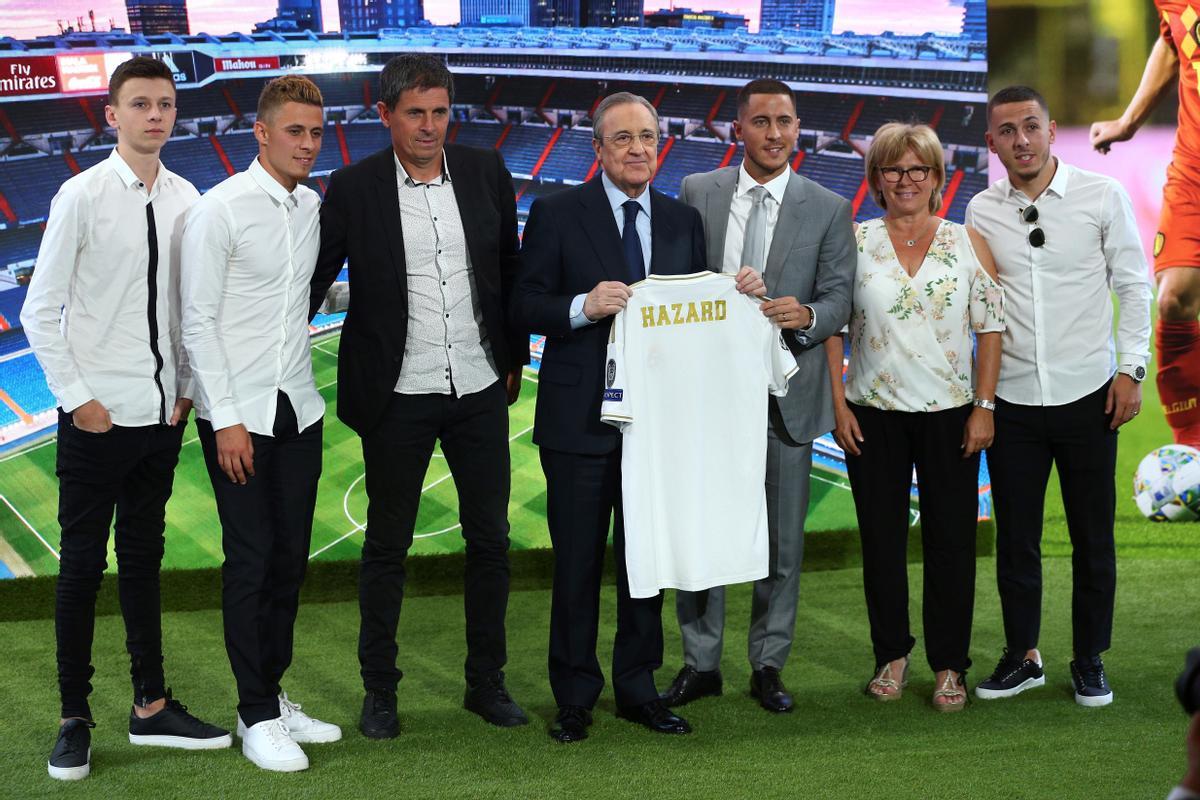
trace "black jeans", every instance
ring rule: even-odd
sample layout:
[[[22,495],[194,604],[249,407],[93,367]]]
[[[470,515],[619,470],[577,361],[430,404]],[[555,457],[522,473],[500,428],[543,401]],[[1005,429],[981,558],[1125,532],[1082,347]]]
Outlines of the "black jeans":
[[[108,537],[115,513],[115,549],[118,566],[118,591],[126,632],[135,704],[144,705],[165,696],[161,634],[159,575],[164,548],[165,507],[169,498],[186,422],[175,426],[114,427],[101,435],[76,429],[69,414],[59,411],[56,473],[59,479],[60,566],[56,589],[55,627],[62,717],[92,718],[88,701],[94,669],[91,663],[96,597],[106,565]]]
[[[1119,434],[1109,428],[1110,418],[1104,411],[1108,388],[1108,384],[1075,402],[1057,406],[1024,406],[997,399],[995,444],[988,451],[997,525],[997,579],[1003,614],[1006,642],[1010,652],[1022,654],[1039,644],[1042,586],[1040,546],[1043,522],[1045,494],[1052,462],[1057,468],[1072,549],[1073,592],[1072,597],[1073,646],[1076,657],[1084,658],[1098,655],[1110,647],[1116,578],[1114,534],[1115,498],[1114,478]]]
[[[394,394],[379,425],[362,438],[368,509],[360,573],[360,620],[359,657],[362,680],[366,689],[395,689],[403,674],[397,666],[398,649],[396,635],[406,580],[405,561],[412,542],[423,483],[436,440],[440,442],[457,491],[461,532],[466,544],[464,590],[467,654],[464,667],[467,683],[477,684],[484,678],[499,675],[506,662],[505,619],[510,585],[508,506],[511,482],[507,400],[504,384],[498,381],[485,389],[468,395]]]
[[[196,421],[223,531],[223,616],[226,648],[237,685],[239,715],[247,727],[279,716],[280,681],[292,661],[293,629],[308,558],[314,509],[322,463],[322,420],[298,432],[296,415],[286,395],[280,391],[272,437],[251,433],[254,473],[243,486],[233,482],[217,465],[216,434],[207,420]]]
[[[964,460],[961,449],[964,427],[973,407],[967,406],[942,411],[914,413],[882,410],[851,404],[863,435],[860,456],[846,455],[862,544],[864,585],[876,667],[907,655],[915,643],[908,616],[907,547],[911,481],[914,464],[918,476],[924,570],[923,619],[928,664],[934,671],[952,669],[961,673],[970,667],[969,648],[974,604],[979,455]]]
[[[605,681],[596,653],[602,571],[611,518],[613,522],[613,543],[617,582],[616,603],[617,625],[613,649],[612,675],[614,698],[618,707],[633,707],[658,699],[653,674],[663,663],[662,594],[636,599],[630,596],[626,571],[621,486],[621,449],[602,455],[568,453],[541,447],[540,457],[547,484],[547,522],[554,553],[554,563],[549,648],[549,677],[556,704],[593,708]]]

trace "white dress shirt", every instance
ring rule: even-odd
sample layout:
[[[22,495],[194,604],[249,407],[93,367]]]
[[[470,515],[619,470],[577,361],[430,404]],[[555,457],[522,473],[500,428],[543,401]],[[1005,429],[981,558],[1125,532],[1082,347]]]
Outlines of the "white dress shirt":
[[[189,372],[180,339],[179,256],[184,214],[199,196],[192,184],[159,164],[157,176],[149,191],[114,148],[107,159],[66,181],[52,201],[32,280],[21,313],[21,323],[59,405],[68,413],[94,398],[106,408],[114,425],[139,426],[167,423],[177,397],[192,397]],[[147,204],[153,207],[155,230],[155,302],[150,313],[150,240]],[[158,331],[154,349],[151,344],[151,328]]]
[[[742,265],[742,255],[745,229],[753,206],[750,190],[760,184],[747,173],[743,162],[738,171],[738,180],[731,204],[726,233],[725,247],[722,262],[722,273],[737,275]],[[763,201],[767,217],[765,242],[763,252],[769,254],[775,226],[792,172],[790,167],[763,185],[767,193]],[[765,276],[765,264],[755,267]]]
[[[1053,406],[1070,403],[1095,391],[1113,376],[1118,367],[1144,366],[1149,356],[1151,290],[1148,265],[1143,252],[1130,199],[1120,183],[1109,177],[1075,168],[1058,160],[1055,175],[1046,190],[1034,202],[1004,178],[972,198],[965,222],[985,237],[993,254],[1006,298],[1006,321],[997,395],[1014,404]],[[1037,249],[1028,242],[1029,233],[1039,226],[1045,232],[1045,245]],[[1114,344],[1112,292],[1119,298],[1119,325]],[[1025,222],[1021,211],[1033,203],[1039,213],[1036,223]]]
[[[308,323],[309,284],[315,268],[319,245],[318,194],[301,184],[290,193],[254,159],[248,170],[230,177],[206,193],[189,211],[184,229],[182,270],[183,338],[198,387],[197,414],[218,430],[242,423],[251,433],[272,436],[279,389],[289,397],[301,432],[322,418],[325,406],[313,379]]]
[[[442,173],[434,180],[422,183],[412,179],[394,155],[407,276],[408,318],[404,356],[395,391],[406,394],[450,394],[452,389],[460,396],[475,393],[493,385],[499,376],[485,335],[469,251],[451,177],[443,154]]]
[[[652,228],[650,191],[649,182],[638,197],[631,198],[617,187],[602,170],[601,177],[602,185],[613,212],[619,236],[624,236],[625,213],[623,204],[630,199],[636,200],[641,208],[636,218],[636,229],[640,240],[647,277],[652,271],[651,261],[652,247]],[[583,314],[583,308],[586,297],[585,293],[576,296],[570,307],[570,323],[573,330],[594,323]]]

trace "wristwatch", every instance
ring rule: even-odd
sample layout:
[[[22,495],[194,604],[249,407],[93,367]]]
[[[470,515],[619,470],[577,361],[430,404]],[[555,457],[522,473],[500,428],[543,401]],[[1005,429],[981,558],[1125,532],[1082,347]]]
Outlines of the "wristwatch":
[[[973,406],[989,411],[995,411],[996,407],[995,403],[984,398],[976,397],[973,402]]]
[[[1119,373],[1124,374],[1131,378],[1136,383],[1140,383],[1146,378],[1146,370],[1144,366],[1138,365],[1122,365],[1117,370]]]

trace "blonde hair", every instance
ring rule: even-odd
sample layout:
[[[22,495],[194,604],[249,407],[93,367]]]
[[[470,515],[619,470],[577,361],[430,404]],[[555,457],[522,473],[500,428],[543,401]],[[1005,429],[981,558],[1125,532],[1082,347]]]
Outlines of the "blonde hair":
[[[876,132],[865,157],[865,171],[867,181],[880,208],[886,209],[885,199],[877,181],[878,168],[895,164],[910,150],[925,164],[932,168],[932,176],[937,179],[929,200],[929,211],[935,214],[942,206],[942,191],[946,182],[945,156],[942,146],[935,132],[927,125],[896,122],[889,122],[880,127]]]
[[[266,121],[288,102],[294,102],[323,108],[323,99],[320,89],[307,77],[296,75],[288,75],[271,79],[264,86],[259,97],[257,109],[257,119]]]

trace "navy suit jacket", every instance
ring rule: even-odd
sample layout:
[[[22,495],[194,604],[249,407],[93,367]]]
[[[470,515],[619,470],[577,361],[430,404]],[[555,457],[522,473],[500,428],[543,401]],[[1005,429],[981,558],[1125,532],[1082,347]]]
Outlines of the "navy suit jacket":
[[[533,440],[539,446],[570,453],[603,454],[613,451],[619,443],[619,431],[600,420],[605,357],[611,318],[572,331],[569,320],[572,298],[592,290],[600,281],[625,281],[626,271],[620,234],[599,175],[589,182],[536,200],[524,230],[518,277],[512,299],[513,324],[547,336],[540,371]],[[651,274],[686,274],[707,270],[704,231],[698,211],[651,188]]]

